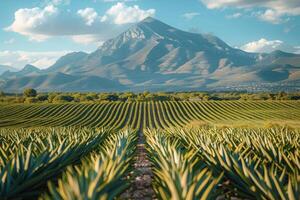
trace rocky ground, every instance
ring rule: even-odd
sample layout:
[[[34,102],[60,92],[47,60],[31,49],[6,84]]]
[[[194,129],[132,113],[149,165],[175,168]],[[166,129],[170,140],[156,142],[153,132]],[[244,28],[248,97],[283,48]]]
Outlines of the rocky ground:
[[[131,186],[126,192],[121,195],[121,199],[130,199],[137,200],[146,199],[144,200],[156,199],[155,196],[154,192],[151,185],[152,183],[153,174],[151,168],[151,164],[147,157],[147,153],[145,147],[145,141],[144,136],[142,132],[140,132],[139,135],[139,139],[137,147],[136,154],[133,166],[134,168],[133,176]]]

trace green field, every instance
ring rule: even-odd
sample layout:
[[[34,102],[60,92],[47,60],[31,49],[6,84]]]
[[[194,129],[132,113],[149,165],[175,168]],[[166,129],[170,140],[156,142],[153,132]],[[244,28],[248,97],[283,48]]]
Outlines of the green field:
[[[165,131],[153,131],[149,130],[145,132],[148,152],[150,153],[150,159],[153,165],[154,181],[154,189],[157,195],[161,199],[230,199],[235,196],[239,199],[299,199],[300,191],[300,178],[299,174],[300,170],[299,160],[300,136],[300,132],[298,131],[281,128],[264,129],[234,128],[227,128],[204,127],[193,129],[173,129]]]
[[[171,199],[176,200],[191,199],[300,199],[300,101],[200,101],[196,102],[182,101],[150,101],[145,102],[66,103],[62,104],[0,104],[0,199]]]
[[[275,102],[257,101],[250,102],[230,101],[185,102],[164,101],[162,102],[114,102],[87,104],[82,103],[64,104],[34,104],[2,105],[0,109],[0,127],[26,127],[49,126],[77,126],[100,127],[110,127],[118,129],[130,126],[134,129],[151,128],[166,128],[176,126],[182,126],[195,123],[203,123],[242,125],[246,124],[253,125],[272,123],[289,124],[297,127],[300,120],[300,101]]]

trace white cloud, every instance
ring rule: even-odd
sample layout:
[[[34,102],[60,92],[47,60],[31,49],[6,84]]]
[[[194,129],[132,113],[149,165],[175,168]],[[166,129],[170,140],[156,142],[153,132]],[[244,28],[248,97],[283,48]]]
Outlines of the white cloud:
[[[98,16],[97,12],[93,9],[95,8],[84,8],[86,9],[81,9],[76,12],[85,20],[86,24],[86,25],[91,26],[97,18]]]
[[[70,52],[71,51],[59,51],[39,52],[19,51],[0,51],[0,64],[10,63],[10,66],[20,69],[24,67],[27,64],[31,64],[37,67],[42,68],[46,68],[55,63],[58,58]]]
[[[238,12],[239,13],[230,14],[232,15],[227,15],[226,18],[230,19],[234,19],[238,18],[242,16],[242,14]]]
[[[183,17],[188,20],[190,20],[194,18],[195,17],[200,15],[200,13],[196,12],[191,12],[183,14]]]
[[[121,25],[119,24],[135,23],[140,21],[147,17],[152,16],[154,16],[155,12],[155,9],[151,9],[145,10],[140,9],[138,5],[135,5],[131,7],[119,2],[111,7],[106,13],[106,15],[102,18],[104,22],[105,21],[110,20],[117,24]]]
[[[95,34],[91,34],[89,35],[78,35],[72,36],[72,40],[77,43],[85,45],[93,44],[97,44],[95,45],[98,46],[102,45],[103,42],[101,40],[102,38]]]
[[[266,12],[260,13],[256,16],[259,16],[257,17],[264,21],[273,23],[274,24],[279,24],[283,22],[284,20],[280,17],[283,15],[271,9],[267,9],[267,10],[264,11]]]
[[[265,21],[276,24],[284,22],[283,18],[287,17],[288,16],[296,16],[300,15],[300,1],[298,0],[250,0],[252,1],[246,0],[200,0],[210,9],[230,8],[247,9],[257,8],[263,10],[257,17],[262,20]]]
[[[20,33],[20,34],[28,36],[33,40],[41,41],[49,37],[49,36],[43,34],[43,29],[46,28],[41,25],[45,24],[48,25],[46,22],[53,20],[57,15],[58,13],[58,9],[52,5],[48,5],[50,6],[46,6],[43,10],[37,7],[29,9],[26,8],[17,10],[15,13],[15,19],[12,25],[4,29],[7,31],[11,31]]]
[[[299,53],[299,49],[290,45],[284,43],[283,41],[279,40],[268,40],[264,38],[258,39],[260,40],[250,42],[240,47],[243,50],[249,52],[265,53],[269,53],[276,50],[279,50],[292,53]]]
[[[34,8],[23,8],[16,11],[14,22],[4,30],[15,32],[27,36],[30,40],[43,41],[51,37],[58,36],[69,36],[71,39],[74,35],[76,40],[80,35],[84,36],[97,35],[98,39],[103,41],[115,36],[128,28],[133,23],[140,21],[146,17],[155,15],[155,10],[153,9],[146,10],[140,9],[137,5],[131,6],[127,6],[123,3],[117,3],[105,12],[103,16],[99,15],[93,8],[89,8],[81,9],[76,12],[66,12],[53,5],[48,5],[43,8],[36,7]]]

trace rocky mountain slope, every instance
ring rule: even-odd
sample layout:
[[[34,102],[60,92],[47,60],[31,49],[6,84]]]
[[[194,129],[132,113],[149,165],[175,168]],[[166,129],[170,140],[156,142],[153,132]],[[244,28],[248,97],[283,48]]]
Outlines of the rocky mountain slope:
[[[140,22],[118,36],[107,41],[95,51],[89,54],[82,52],[74,52],[61,57],[56,63],[45,70],[24,70],[1,77],[3,81],[1,88],[5,90],[16,90],[29,86],[21,81],[25,78],[32,80],[37,79],[43,79],[43,82],[36,81],[34,85],[39,90],[57,90],[57,84],[47,80],[55,74],[60,74],[62,79],[68,80],[68,76],[75,77],[66,86],[62,80],[57,80],[61,90],[67,91],[71,88],[87,91],[92,90],[132,90],[136,91],[147,90],[224,90],[228,89],[271,90],[281,89],[293,85],[293,90],[299,86],[293,84],[300,81],[300,55],[277,51],[267,54],[248,53],[236,48],[232,48],[220,39],[212,35],[189,33],[170,26],[158,20],[149,17]],[[96,82],[101,80],[107,84],[97,86]],[[84,86],[81,84],[88,79],[89,83]]]

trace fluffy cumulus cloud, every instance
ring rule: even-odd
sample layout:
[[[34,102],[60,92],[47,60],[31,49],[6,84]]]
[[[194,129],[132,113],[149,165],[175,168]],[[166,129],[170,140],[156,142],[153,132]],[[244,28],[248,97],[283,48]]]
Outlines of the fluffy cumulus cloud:
[[[98,16],[97,12],[92,8],[84,8],[86,9],[81,9],[76,12],[85,20],[86,24],[86,25],[91,26],[97,18]]]
[[[126,29],[134,23],[140,21],[149,16],[153,16],[155,13],[155,9],[143,10],[136,5],[132,6],[128,6],[124,3],[117,3],[101,15],[96,12],[94,8],[88,8],[80,9],[75,12],[67,11],[61,9],[54,4],[49,4],[42,8],[38,7],[32,8],[23,8],[16,11],[14,21],[10,26],[5,28],[5,30],[15,32],[27,36],[30,40],[43,41],[51,37],[58,36],[68,36],[76,41],[74,42],[87,43],[87,41],[96,42],[92,38],[103,41],[118,34]],[[88,37],[88,39],[84,39],[84,35]]]
[[[210,9],[230,8],[247,9],[257,8],[261,10],[260,11],[253,14],[256,16],[260,19],[269,22],[270,22],[275,24],[283,22],[286,20],[284,18],[288,16],[296,16],[300,15],[300,1],[298,0],[250,0],[252,1],[246,0],[200,0]]]
[[[40,52],[19,51],[0,51],[0,64],[5,64],[19,69],[23,68],[26,64],[31,64],[37,67],[41,68],[45,68],[50,66],[55,63],[58,58],[70,52],[68,51],[60,51]]]
[[[195,17],[200,15],[200,13],[196,12],[191,12],[183,14],[183,17],[188,20],[190,20],[194,18]]]
[[[58,11],[56,7],[52,5],[49,5],[42,9],[37,7],[29,9],[26,8],[17,10],[15,13],[15,19],[12,25],[4,29],[7,31],[11,31],[19,33],[23,35],[29,36],[30,38],[31,39],[39,41],[46,39],[50,35],[43,34],[44,31],[46,27],[42,25],[44,24],[49,25],[49,21],[51,24],[54,18],[55,19],[58,15]]]
[[[264,38],[260,39],[259,40],[250,42],[242,46],[241,47],[242,50],[249,52],[268,53],[273,52],[271,51],[279,50],[294,53],[300,53],[300,51],[299,47],[294,47],[283,42],[284,41],[278,40],[268,40]]]
[[[102,21],[108,21],[106,20],[112,21],[116,24],[120,25],[123,24],[134,23],[142,20],[147,17],[152,16],[154,16],[155,12],[155,9],[151,9],[145,10],[140,9],[139,6],[135,5],[131,7],[119,2],[115,5],[114,5],[107,11],[105,16],[102,19]]]

